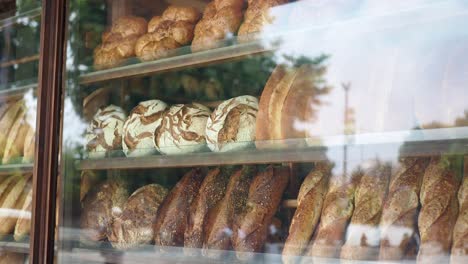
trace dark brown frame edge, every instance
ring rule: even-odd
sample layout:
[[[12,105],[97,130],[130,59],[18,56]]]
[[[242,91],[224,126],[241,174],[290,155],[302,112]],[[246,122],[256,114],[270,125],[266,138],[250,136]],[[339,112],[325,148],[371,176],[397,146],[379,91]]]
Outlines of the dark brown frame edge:
[[[39,70],[38,85],[38,105],[37,109],[35,161],[33,183],[32,223],[30,241],[30,263],[54,263],[54,249],[57,189],[59,142],[61,115],[64,56],[65,51],[66,15],[66,0],[42,0],[42,14]]]

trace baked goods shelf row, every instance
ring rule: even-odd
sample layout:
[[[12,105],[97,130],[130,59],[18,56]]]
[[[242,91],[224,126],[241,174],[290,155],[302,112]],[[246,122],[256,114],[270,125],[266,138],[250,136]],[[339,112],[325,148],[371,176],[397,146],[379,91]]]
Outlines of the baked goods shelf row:
[[[22,253],[29,253],[29,237],[27,237],[21,241],[16,241],[13,239],[13,235],[9,235],[4,237],[0,240],[0,251],[4,251]]]
[[[261,150],[252,148],[244,151],[219,153],[212,152],[178,155],[157,155],[142,157],[111,157],[99,159],[93,159],[77,160],[75,165],[78,170],[136,169],[206,166],[245,164],[300,163],[326,160],[332,158],[342,157],[345,145],[348,157],[377,157],[393,156],[397,157],[414,156],[425,156],[443,154],[468,154],[468,128],[461,128],[452,128],[393,132],[370,134],[326,137],[322,138],[320,143],[312,144],[308,147]],[[303,140],[289,140],[288,144],[295,145]]]

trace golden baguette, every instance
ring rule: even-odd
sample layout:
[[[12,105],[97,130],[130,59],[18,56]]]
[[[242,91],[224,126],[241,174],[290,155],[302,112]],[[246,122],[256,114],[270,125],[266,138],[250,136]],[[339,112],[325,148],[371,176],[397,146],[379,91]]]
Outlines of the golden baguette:
[[[26,113],[26,109],[21,108],[18,113],[16,119],[11,128],[9,132],[5,147],[2,163],[5,164],[12,162],[16,159],[23,155],[24,146],[27,129],[28,128],[25,119]]]
[[[450,162],[447,158],[433,157],[430,162],[424,174],[420,194],[421,208],[418,220],[418,224],[421,240],[417,259],[419,263],[429,263],[445,261],[449,253],[452,240],[452,232],[458,213],[458,208],[457,193],[460,182],[455,172],[450,167]]]
[[[289,234],[285,243],[282,255],[283,263],[295,263],[295,256],[300,256],[306,248],[311,238],[319,219],[321,213],[324,197],[326,193],[331,169],[331,165],[327,163],[318,163],[314,169],[307,176],[301,186],[298,196],[298,205],[291,223],[289,230]]]
[[[382,217],[380,225],[381,231],[380,253],[379,258],[382,260],[399,260],[403,258],[407,250],[409,245],[414,238],[417,225],[416,217],[419,204],[419,197],[422,179],[426,168],[429,162],[429,158],[406,158],[401,161],[399,169],[393,174],[389,187],[389,193],[383,208]]]
[[[6,194],[5,198],[0,205],[0,238],[13,232],[18,218],[19,212],[25,201],[28,194],[32,187],[32,182],[30,181],[31,175],[13,176],[19,178],[15,185],[10,190],[6,190],[5,194]]]
[[[2,134],[0,136],[0,158],[3,158],[4,153],[8,138],[8,135],[14,122],[15,122],[18,114],[24,107],[24,103],[23,101],[20,101],[13,103],[7,110],[3,116],[0,121],[0,131],[2,131]]]
[[[29,163],[34,161],[35,141],[35,132],[33,128],[34,127],[29,126],[29,128],[26,134],[23,152],[23,162],[25,163]]]
[[[31,226],[31,222],[32,200],[32,188],[30,188],[23,205],[21,207],[21,211],[18,217],[18,220],[15,226],[14,233],[14,239],[17,241],[23,240],[23,238],[29,234]]]
[[[354,209],[354,200],[355,190],[359,183],[362,173],[362,172],[359,168],[349,176],[345,176],[338,174],[331,176],[329,189],[324,201],[319,225],[308,250],[305,255],[310,256],[329,258],[335,258],[339,257],[340,251],[344,241],[346,228],[352,216]],[[307,264],[307,261],[302,262]]]
[[[467,263],[468,259],[468,156],[464,158],[464,175],[462,184],[458,192],[459,214],[453,230],[453,242],[451,252],[451,263]]]
[[[379,226],[383,205],[387,190],[391,170],[390,166],[379,161],[370,162],[365,170],[355,194],[355,209],[348,228],[346,241],[341,250],[341,258],[353,260],[377,260],[379,252]]]

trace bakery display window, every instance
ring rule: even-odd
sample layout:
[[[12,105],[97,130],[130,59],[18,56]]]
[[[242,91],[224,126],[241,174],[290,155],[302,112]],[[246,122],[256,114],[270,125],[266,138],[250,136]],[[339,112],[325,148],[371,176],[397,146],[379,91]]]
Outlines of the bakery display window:
[[[62,116],[58,224],[56,243],[58,263],[90,262],[97,263],[237,263],[398,262],[426,262],[463,263],[468,260],[467,222],[468,147],[468,37],[467,30],[468,6],[464,1],[450,0],[376,1],[366,0],[291,1],[285,0],[97,0],[79,1],[69,0],[67,7],[67,29]]]
[[[38,63],[39,57],[39,47],[41,16],[41,2],[33,0],[29,1],[17,1],[8,0],[0,2],[0,263],[25,263],[29,257],[31,221],[33,197],[33,178],[36,124]]]

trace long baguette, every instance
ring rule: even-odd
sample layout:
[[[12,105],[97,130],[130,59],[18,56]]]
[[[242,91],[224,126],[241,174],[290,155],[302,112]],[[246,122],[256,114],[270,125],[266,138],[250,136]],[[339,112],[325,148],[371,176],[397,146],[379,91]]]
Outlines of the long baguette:
[[[356,188],[359,183],[362,173],[361,169],[357,169],[347,177],[339,174],[332,175],[328,192],[325,197],[320,222],[314,237],[305,256],[310,256],[330,258],[335,258],[339,257],[340,251],[344,241],[345,232],[354,210],[354,197]]]
[[[389,187],[389,193],[383,208],[382,217],[380,225],[381,231],[381,242],[379,259],[383,260],[399,260],[403,258],[416,232],[417,221],[416,220],[419,203],[419,197],[422,179],[425,170],[429,162],[429,158],[408,158],[402,160],[399,168],[392,177]]]
[[[7,190],[8,193],[4,200],[0,205],[2,213],[0,217],[0,238],[13,232],[18,218],[18,213],[25,201],[28,194],[32,187],[32,182],[30,181],[31,175],[27,174],[28,175],[14,176],[20,178],[13,187],[9,190]]]
[[[388,184],[391,171],[390,166],[377,161],[375,162],[370,162],[365,170],[364,174],[361,179],[355,195],[355,209],[348,228],[346,241],[341,250],[341,258],[355,260],[377,260],[379,251],[379,225],[384,201],[387,191]]]
[[[453,243],[451,251],[451,263],[467,263],[468,259],[468,155],[464,160],[464,175],[462,184],[458,193],[458,199],[460,208],[458,217],[454,227],[453,234]]]
[[[298,256],[302,254],[304,250],[307,246],[318,222],[321,213],[324,197],[327,190],[328,183],[331,167],[329,163],[318,163],[315,169],[308,174],[300,188],[298,196],[298,205],[291,223],[289,230],[289,234],[283,250],[283,263],[294,263],[294,256]]]
[[[452,232],[458,213],[458,203],[456,197],[459,185],[459,180],[455,172],[450,169],[450,163],[448,159],[439,157],[433,157],[425,172],[420,193],[421,208],[418,220],[418,224],[421,240],[420,248],[418,254],[418,262],[420,263],[445,261],[450,249],[452,241]]]
[[[269,166],[266,170],[257,174],[250,185],[247,205],[242,213],[235,218],[234,225],[234,233],[232,239],[233,246],[236,251],[237,258],[241,260],[248,260],[253,256],[252,252],[258,252],[262,249],[267,238],[268,229],[282,199],[283,193],[287,186],[289,179],[289,169],[286,167],[279,167]]]
[[[14,240],[19,241],[29,234],[31,226],[31,222],[32,200],[32,188],[30,188],[29,192],[27,195],[23,205],[21,207],[21,211],[16,224],[14,231]]]

